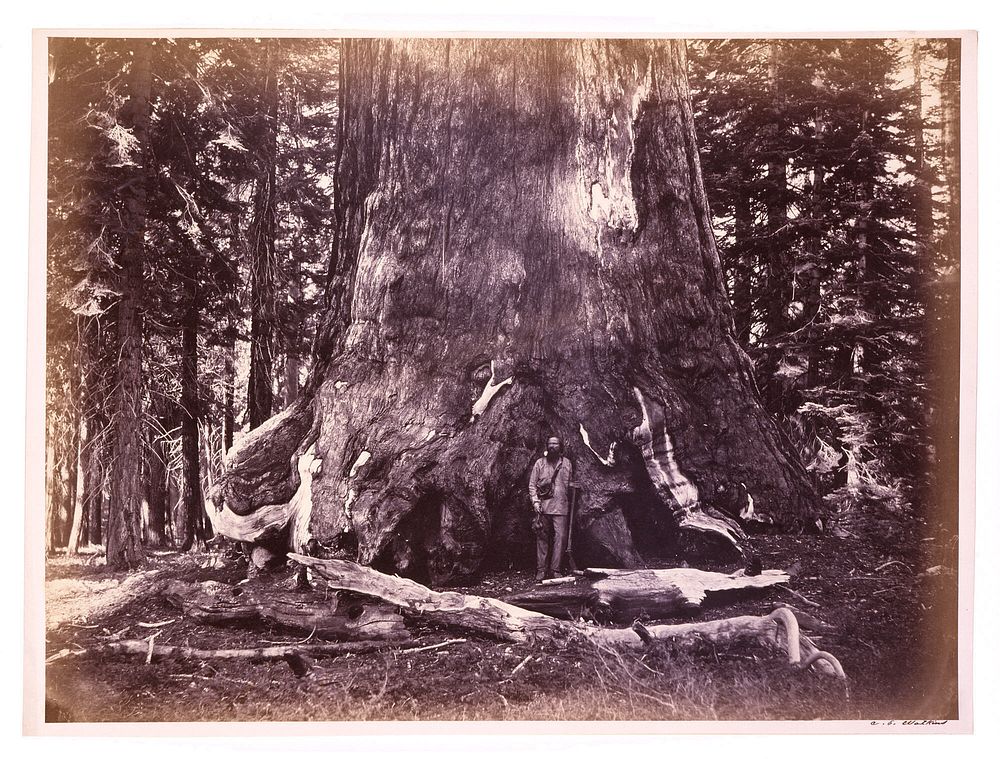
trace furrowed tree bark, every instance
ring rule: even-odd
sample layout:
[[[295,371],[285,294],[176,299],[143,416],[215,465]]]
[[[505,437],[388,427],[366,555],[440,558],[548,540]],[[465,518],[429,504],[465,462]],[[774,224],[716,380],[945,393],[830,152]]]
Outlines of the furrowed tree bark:
[[[111,568],[135,568],[144,562],[144,553],[141,542],[140,515],[143,489],[141,479],[142,331],[140,305],[147,205],[146,179],[149,171],[148,132],[150,112],[151,44],[149,40],[135,41],[132,68],[129,79],[129,97],[121,115],[122,125],[131,129],[140,149],[135,165],[122,169],[123,177],[130,181],[120,194],[123,199],[119,285],[120,297],[117,307],[117,328],[119,356],[111,399],[113,452],[110,487],[111,491],[107,536],[107,565]]]
[[[817,506],[806,474],[759,403],[748,359],[737,346],[701,179],[681,43],[670,41],[345,40],[341,60],[339,160],[334,202],[336,229],[327,294],[329,308],[317,347],[316,368],[298,407],[245,447],[268,455],[234,453],[218,493],[236,516],[283,504],[297,491],[294,460],[314,420],[323,473],[311,483],[310,535],[325,545],[355,547],[360,562],[445,583],[472,574],[487,560],[517,556],[533,543],[526,487],[530,468],[548,434],[563,437],[581,492],[577,506],[578,560],[597,565],[634,565],[642,555],[661,555],[680,548],[737,554],[745,536],[731,519],[751,493],[758,510],[785,524],[800,524]]]

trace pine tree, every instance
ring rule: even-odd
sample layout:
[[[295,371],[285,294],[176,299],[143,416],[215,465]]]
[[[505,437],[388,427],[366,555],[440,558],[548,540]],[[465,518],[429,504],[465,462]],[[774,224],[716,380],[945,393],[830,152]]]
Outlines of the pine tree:
[[[912,77],[911,68],[923,60],[895,41],[857,40],[715,41],[693,44],[692,76],[707,188],[716,218],[740,337],[755,359],[759,379],[772,410],[793,420],[798,440],[828,495],[832,511],[866,500],[896,508],[918,497],[910,486],[924,478],[928,435],[925,415],[928,346],[925,319],[930,259],[928,189],[934,183],[923,138],[929,123],[920,104],[927,77]]]

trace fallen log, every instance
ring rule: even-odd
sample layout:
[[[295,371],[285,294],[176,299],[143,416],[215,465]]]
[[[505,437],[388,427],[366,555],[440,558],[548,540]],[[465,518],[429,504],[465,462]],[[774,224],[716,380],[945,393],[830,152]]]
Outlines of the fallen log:
[[[415,617],[449,628],[484,634],[506,641],[539,642],[554,640],[590,640],[596,644],[640,648],[656,641],[705,641],[720,646],[754,643],[784,654],[793,666],[814,666],[821,671],[844,678],[843,671],[835,657],[819,650],[806,636],[800,634],[797,619],[790,609],[781,607],[762,617],[746,616],[703,622],[617,629],[561,620],[499,600],[454,592],[437,592],[408,579],[387,575],[349,561],[317,558],[289,553],[291,560],[313,569],[314,574],[324,578],[332,588],[370,595],[398,605],[404,616]]]
[[[776,570],[768,570],[756,575],[718,573],[689,568],[651,570],[588,569],[576,574],[574,583],[542,584],[504,598],[505,602],[527,609],[566,619],[591,618],[599,621],[625,623],[637,618],[657,619],[695,612],[709,601],[719,602],[788,582],[789,574]]]
[[[174,580],[166,585],[163,594],[170,603],[183,611],[186,616],[201,622],[218,625],[237,623],[247,624],[269,622],[285,628],[315,635],[320,638],[347,640],[397,640],[409,637],[404,621],[393,605],[356,596],[347,592],[331,593],[313,589],[291,590],[272,583],[249,583],[234,585],[212,581],[193,583]]]
[[[397,605],[404,616],[414,617],[512,642],[565,637],[567,630],[561,622],[547,615],[517,607],[499,600],[447,591],[439,592],[408,579],[387,575],[354,562],[335,559],[322,559],[296,554],[288,554],[291,560],[313,569],[314,573],[326,580],[331,589],[352,591]]]
[[[465,641],[461,638],[427,646],[416,640],[400,641],[353,641],[334,643],[280,645],[246,649],[201,649],[185,646],[163,645],[150,645],[149,640],[124,640],[76,650],[64,649],[47,659],[47,663],[66,657],[87,658],[122,655],[139,655],[153,659],[170,658],[188,660],[223,659],[247,659],[253,661],[284,659],[294,656],[307,656],[315,658],[336,656],[344,654],[363,654],[389,650],[421,649],[426,650]]]

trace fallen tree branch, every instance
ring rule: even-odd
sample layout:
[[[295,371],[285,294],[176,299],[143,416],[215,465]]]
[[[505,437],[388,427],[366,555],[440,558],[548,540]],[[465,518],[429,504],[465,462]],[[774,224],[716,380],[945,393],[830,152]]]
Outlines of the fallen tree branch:
[[[335,656],[343,654],[362,654],[395,649],[402,650],[419,648],[419,641],[352,641],[336,643],[283,645],[245,649],[200,649],[186,646],[152,645],[150,639],[118,641],[76,651],[64,650],[48,658],[47,662],[66,657],[91,658],[121,655],[136,655],[150,658],[170,658],[186,660],[220,659],[265,660],[284,659],[289,656],[304,655],[317,658]],[[459,641],[447,641],[437,646],[453,643]],[[422,646],[426,649],[434,646]]]
[[[778,585],[779,590],[781,590],[791,595],[806,605],[816,608],[821,608],[821,605],[803,596],[794,590],[784,585]]]
[[[403,649],[402,653],[414,653],[424,651],[437,649],[455,644],[468,642],[466,638],[454,638],[439,643],[413,648],[407,648]]]

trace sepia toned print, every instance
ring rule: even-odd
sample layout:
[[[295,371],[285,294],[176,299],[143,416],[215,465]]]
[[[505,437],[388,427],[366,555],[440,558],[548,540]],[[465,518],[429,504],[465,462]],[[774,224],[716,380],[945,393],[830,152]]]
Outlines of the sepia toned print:
[[[955,36],[750,39],[550,39],[355,37],[55,37],[48,37],[44,719],[46,723],[227,721],[822,721],[946,723],[967,718],[959,667],[959,480],[962,38]]]

